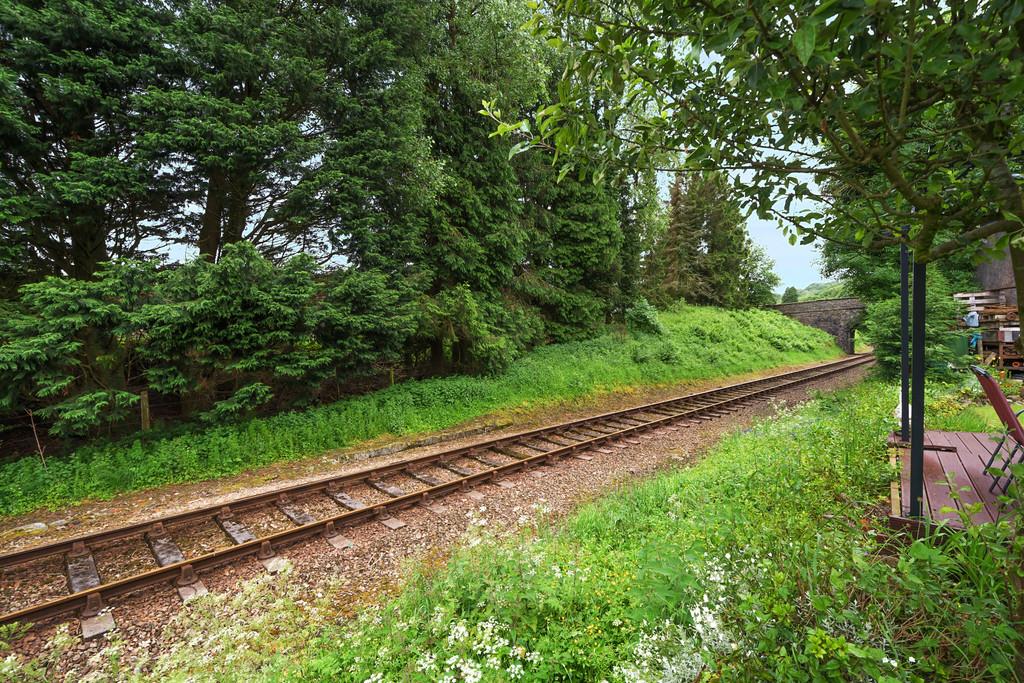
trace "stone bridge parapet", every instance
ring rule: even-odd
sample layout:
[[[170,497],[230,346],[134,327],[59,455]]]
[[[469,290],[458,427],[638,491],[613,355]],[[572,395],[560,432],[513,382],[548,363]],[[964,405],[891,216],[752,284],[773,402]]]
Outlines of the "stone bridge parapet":
[[[857,298],[840,298],[779,304],[771,307],[783,314],[809,326],[824,330],[833,336],[840,347],[849,354],[854,352],[854,329],[863,320],[865,305]]]

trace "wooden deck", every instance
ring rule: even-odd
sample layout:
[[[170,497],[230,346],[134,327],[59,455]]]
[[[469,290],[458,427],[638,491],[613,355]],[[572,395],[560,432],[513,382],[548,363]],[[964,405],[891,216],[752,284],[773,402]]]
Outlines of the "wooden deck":
[[[983,471],[995,442],[991,436],[984,433],[925,431],[923,515],[934,521],[946,521],[952,526],[963,526],[955,511],[942,512],[944,507],[959,510],[979,502],[984,505],[971,518],[976,523],[995,521],[1001,517],[1001,507],[996,494],[988,491],[993,479]],[[898,525],[920,525],[917,521],[909,519],[909,448],[900,448],[896,456],[901,472],[900,482],[893,484],[890,521]],[[952,492],[960,493],[958,500],[950,496]],[[931,449],[927,446],[941,446],[942,450]]]

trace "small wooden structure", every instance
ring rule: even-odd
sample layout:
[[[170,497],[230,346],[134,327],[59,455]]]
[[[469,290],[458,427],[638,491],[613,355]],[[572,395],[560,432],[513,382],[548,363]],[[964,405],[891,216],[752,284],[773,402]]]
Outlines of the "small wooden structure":
[[[1024,371],[1024,356],[1016,347],[1016,341],[1020,334],[1019,313],[1015,301],[1007,298],[1007,290],[987,290],[976,292],[955,293],[954,298],[964,306],[966,311],[978,313],[980,327],[974,328],[981,336],[978,346],[978,353],[984,364],[991,364],[1000,369]]]
[[[997,440],[987,434],[964,432],[947,432],[926,430],[923,466],[924,496],[922,511],[924,518],[935,522],[945,521],[951,526],[959,528],[963,526],[956,511],[965,509],[972,504],[981,503],[980,509],[971,516],[975,523],[995,521],[1005,514],[995,493],[988,491],[993,479],[983,469]],[[909,448],[903,447],[893,435],[891,457],[893,464],[899,464],[900,480],[892,484],[890,499],[890,522],[893,526],[918,528],[925,524],[925,520],[912,518],[910,511],[910,468]]]

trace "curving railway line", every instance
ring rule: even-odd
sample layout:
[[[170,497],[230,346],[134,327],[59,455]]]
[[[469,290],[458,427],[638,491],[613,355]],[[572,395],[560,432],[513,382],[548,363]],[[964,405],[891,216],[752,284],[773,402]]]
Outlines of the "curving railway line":
[[[18,621],[35,622],[75,611],[85,618],[101,613],[108,599],[158,584],[175,584],[183,596],[200,585],[198,575],[205,570],[250,556],[270,561],[281,548],[308,537],[322,536],[341,549],[347,542],[341,532],[349,526],[375,519],[395,528],[403,524],[390,514],[413,505],[424,505],[453,492],[466,491],[484,482],[499,482],[502,477],[572,456],[588,459],[587,451],[600,452],[613,444],[622,448],[643,433],[671,425],[722,417],[763,396],[872,362],[870,356],[856,355],[820,365],[505,436],[238,499],[229,504],[200,508],[0,555],[0,573],[16,566],[61,559],[69,594],[22,606],[0,615],[0,625]],[[97,568],[92,549],[112,544],[123,545],[125,556],[142,551],[151,555],[156,567],[104,581]],[[186,556],[174,539],[176,534],[200,525],[216,525],[229,545],[205,554]],[[290,528],[261,535],[247,527],[239,515],[259,509],[273,509],[289,520]],[[308,510],[331,511],[317,517]]]

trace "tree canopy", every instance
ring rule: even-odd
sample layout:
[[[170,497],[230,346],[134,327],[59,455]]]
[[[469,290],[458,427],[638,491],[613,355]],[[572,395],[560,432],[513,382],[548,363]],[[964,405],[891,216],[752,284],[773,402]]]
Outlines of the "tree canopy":
[[[566,53],[523,28],[532,14],[526,0],[365,0],[273,2],[268,0],[171,0],[164,2],[13,0],[0,5],[0,377],[4,379],[0,418],[15,420],[31,411],[54,436],[86,435],[122,427],[142,391],[152,391],[154,409],[169,418],[222,419],[328,399],[397,373],[498,372],[534,344],[593,335],[640,302],[642,254],[663,219],[656,178],[650,171],[611,177],[600,183],[559,175],[549,156],[519,157],[479,111],[481,100],[502,96],[508,110],[523,116],[555,94]]]
[[[918,261],[931,261],[962,249],[984,250],[984,238],[997,238],[996,247],[1010,245],[1016,272],[1024,276],[1024,253],[1012,238],[1021,232],[1024,196],[1017,176],[1022,150],[1021,97],[1024,87],[1024,4],[1014,1],[934,3],[857,0],[826,2],[639,0],[611,4],[595,0],[548,0],[534,16],[533,28],[568,51],[570,60],[554,100],[521,121],[501,112],[501,102],[486,102],[485,110],[501,121],[500,132],[526,134],[519,147],[546,146],[608,165],[659,165],[679,154],[683,170],[712,169],[728,171],[746,203],[764,217],[777,217],[794,241],[810,242],[817,237],[868,247],[906,240]]]

